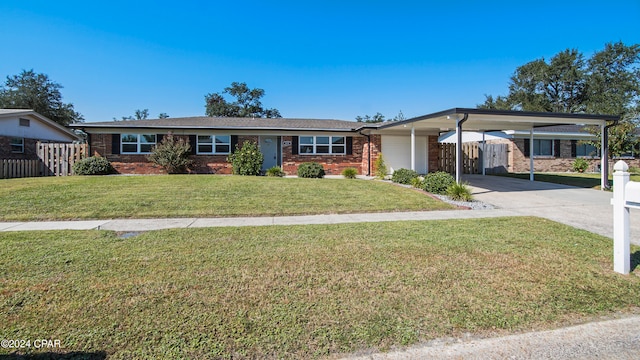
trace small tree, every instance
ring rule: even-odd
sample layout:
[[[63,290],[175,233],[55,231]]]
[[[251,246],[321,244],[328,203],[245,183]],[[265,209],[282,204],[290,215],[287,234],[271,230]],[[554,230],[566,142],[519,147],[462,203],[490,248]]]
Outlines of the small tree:
[[[168,174],[186,173],[192,162],[189,158],[191,147],[188,141],[185,141],[183,138],[175,139],[172,133],[168,133],[158,145],[154,147],[148,158],[151,162],[161,166]]]
[[[227,159],[227,161],[231,162],[233,170],[233,174],[238,175],[258,176],[260,173],[264,159],[263,155],[259,149],[257,143],[248,141],[245,141],[240,149],[236,144],[236,149]]]
[[[376,177],[376,178],[383,179],[387,176],[388,172],[388,169],[384,160],[383,155],[381,152],[376,160],[375,159],[374,166],[374,173]]]

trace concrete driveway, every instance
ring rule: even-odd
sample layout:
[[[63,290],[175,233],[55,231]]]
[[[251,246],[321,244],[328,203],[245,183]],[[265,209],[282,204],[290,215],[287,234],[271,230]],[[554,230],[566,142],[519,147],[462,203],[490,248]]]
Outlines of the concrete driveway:
[[[605,236],[611,238],[613,237],[613,208],[611,204],[612,192],[580,188],[550,183],[525,180],[498,176],[464,175],[463,180],[469,183],[473,191],[473,195],[476,199],[493,205],[499,208],[511,211],[516,214],[542,217]],[[630,219],[631,225],[630,234],[631,242],[640,246],[640,210],[632,209]]]

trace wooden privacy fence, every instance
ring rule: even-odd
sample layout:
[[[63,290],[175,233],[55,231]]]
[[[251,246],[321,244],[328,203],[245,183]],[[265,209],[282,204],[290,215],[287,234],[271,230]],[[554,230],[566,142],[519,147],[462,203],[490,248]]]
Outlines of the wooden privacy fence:
[[[46,176],[65,176],[74,174],[72,168],[74,163],[79,160],[88,156],[88,144],[56,143],[44,143],[38,142],[36,145],[38,160],[0,160],[0,178],[16,178]]]
[[[41,176],[41,164],[40,160],[9,159],[0,160],[0,179],[18,178],[27,177],[34,177]]]
[[[478,143],[462,143],[462,150],[463,157],[462,162],[462,172],[466,174],[477,174],[481,172],[479,159],[480,155]],[[439,166],[439,170],[453,174],[456,170],[456,143],[440,143]]]
[[[89,146],[86,144],[72,144],[50,143],[44,143],[38,142],[38,156],[42,162],[42,176],[65,176],[73,174],[73,163],[88,156],[89,152]]]

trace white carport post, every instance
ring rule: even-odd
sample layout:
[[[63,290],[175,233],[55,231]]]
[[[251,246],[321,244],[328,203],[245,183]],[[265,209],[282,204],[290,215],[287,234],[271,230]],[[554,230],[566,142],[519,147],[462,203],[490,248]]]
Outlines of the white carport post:
[[[484,162],[485,158],[485,143],[486,145],[485,138],[485,131],[483,131],[482,134],[482,156],[481,160],[482,166],[482,175],[485,176],[486,174],[486,167]]]
[[[416,145],[415,132],[415,128],[412,124],[411,131],[411,170],[415,171],[416,167]]]
[[[534,132],[533,126],[530,130],[530,142],[529,146],[530,164],[530,181],[534,181],[534,134],[533,136]]]

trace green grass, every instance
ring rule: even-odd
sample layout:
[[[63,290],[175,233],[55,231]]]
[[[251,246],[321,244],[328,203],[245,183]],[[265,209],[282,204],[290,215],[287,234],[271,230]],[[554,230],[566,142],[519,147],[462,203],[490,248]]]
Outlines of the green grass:
[[[124,176],[35,178],[0,180],[0,221],[136,218],[262,216],[399,211],[409,211],[451,209],[451,206],[417,191],[378,181],[351,181],[343,179],[307,179],[260,177],[189,175],[159,176]]]
[[[635,271],[628,277],[612,272],[610,239],[540,218],[512,218],[359,224],[159,230],[124,239],[105,231],[23,232],[0,233],[0,312],[0,335],[12,339],[61,339],[64,352],[106,353],[111,359],[182,358],[315,358],[367,349],[379,350],[445,336],[459,336],[467,332],[486,335],[555,327],[617,312],[638,312],[640,301],[640,249],[633,247]]]
[[[536,181],[548,182],[578,187],[587,188],[600,189],[601,181],[600,174],[596,173],[535,173],[534,176]],[[498,175],[529,180],[529,173],[507,173],[505,174],[495,174]],[[631,174],[631,181],[640,181],[640,175],[636,174]],[[612,179],[610,175],[609,184],[612,185]]]

